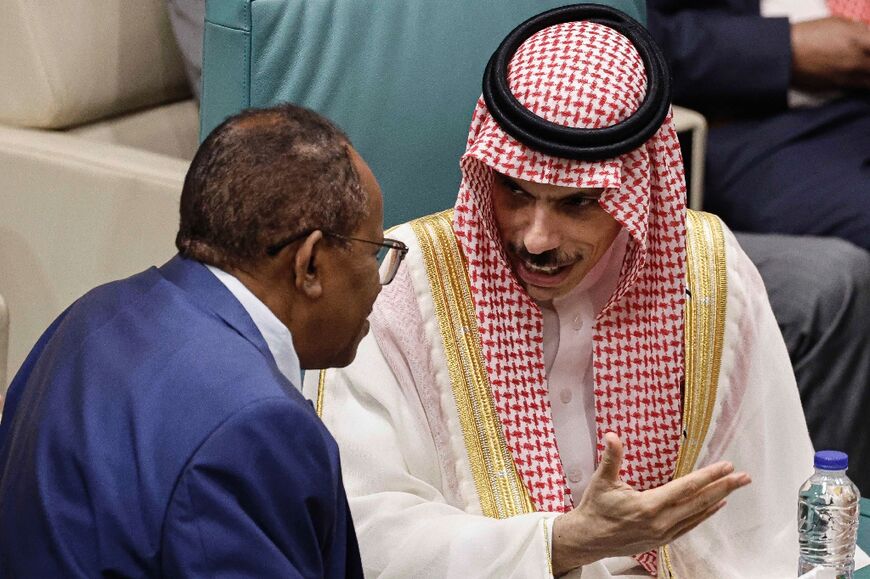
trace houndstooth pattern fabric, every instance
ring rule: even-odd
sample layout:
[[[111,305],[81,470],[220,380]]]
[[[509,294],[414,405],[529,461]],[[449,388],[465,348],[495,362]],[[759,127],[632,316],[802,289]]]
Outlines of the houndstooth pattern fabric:
[[[549,156],[527,148],[503,132],[489,114],[481,98],[474,112],[466,152],[461,161],[462,180],[454,214],[454,230],[468,260],[468,271],[492,393],[508,446],[537,510],[564,512],[573,506],[561,464],[551,418],[544,365],[541,311],[512,274],[494,221],[491,200],[493,170],[515,178],[562,186],[606,189],[598,203],[629,232],[631,238],[615,292],[595,322],[593,333],[594,390],[599,459],[604,449],[603,434],[616,431],[626,445],[622,477],[638,491],[667,483],[674,470],[680,441],[685,247],[685,184],[679,147],[670,114],[656,134],[643,146],[617,158],[596,162],[573,161]],[[525,41],[511,61],[508,74],[510,88],[523,105],[548,121],[574,127],[602,128],[622,121],[637,109],[643,98],[646,84],[644,66],[634,46],[618,32],[597,23],[573,22],[546,28]],[[654,573],[656,558],[652,551],[637,558]]]
[[[832,14],[860,22],[870,25],[870,0],[828,0],[828,6]]]

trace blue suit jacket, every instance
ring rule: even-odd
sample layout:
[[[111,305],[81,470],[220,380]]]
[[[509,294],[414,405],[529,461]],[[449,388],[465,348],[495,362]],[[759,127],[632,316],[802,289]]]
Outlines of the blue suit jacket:
[[[336,444],[311,407],[279,371],[260,333],[240,303],[201,263],[176,257],[164,266],[92,290],[63,313],[42,336],[11,385],[0,432],[0,577],[144,576],[362,577],[358,549],[342,484]]]

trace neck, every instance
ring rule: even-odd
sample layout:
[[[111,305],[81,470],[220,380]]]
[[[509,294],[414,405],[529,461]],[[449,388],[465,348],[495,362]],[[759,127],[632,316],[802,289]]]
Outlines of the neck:
[[[228,267],[223,270],[235,277],[268,308],[292,333],[291,296],[290,291],[282,291],[277,284],[278,278],[275,272],[263,271],[263,268],[257,268],[245,266],[239,267]]]

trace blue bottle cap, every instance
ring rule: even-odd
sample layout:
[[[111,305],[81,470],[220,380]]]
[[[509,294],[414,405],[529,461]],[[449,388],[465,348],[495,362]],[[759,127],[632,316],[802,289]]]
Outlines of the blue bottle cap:
[[[825,470],[845,470],[848,466],[848,455],[843,452],[831,450],[823,450],[815,453],[814,460],[814,467]]]

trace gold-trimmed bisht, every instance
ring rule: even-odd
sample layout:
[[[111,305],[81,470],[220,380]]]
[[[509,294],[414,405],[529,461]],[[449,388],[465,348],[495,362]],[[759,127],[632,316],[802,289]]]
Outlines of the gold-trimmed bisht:
[[[452,389],[475,484],[479,496],[483,514],[493,518],[506,518],[534,511],[527,489],[520,478],[505,440],[503,430],[495,409],[483,354],[468,278],[465,260],[452,229],[452,209],[411,221],[411,227],[418,240],[426,268],[435,311],[446,356]]]
[[[679,449],[674,479],[694,471],[700,450],[707,436],[716,399],[724,336],[727,293],[727,280],[724,233],[719,218],[711,214],[688,210],[686,222],[687,273],[688,293],[685,310],[685,381],[682,412],[683,438]],[[665,545],[659,549],[659,577],[675,579],[669,546]]]
[[[534,511],[528,492],[519,476],[507,446],[495,409],[481,347],[465,261],[452,230],[452,209],[412,221],[410,225],[418,240],[423,256],[447,360],[452,389],[476,488],[479,495],[483,514],[493,518],[505,518]],[[689,210],[687,214],[687,277],[689,293],[685,309],[685,380],[682,417],[683,437],[678,454],[674,479],[693,471],[708,430],[716,398],[724,331],[727,290],[724,236],[720,220],[713,215]],[[659,577],[674,579],[669,546],[659,549]],[[326,382],[326,370],[320,372],[316,405],[317,413],[322,416]]]

